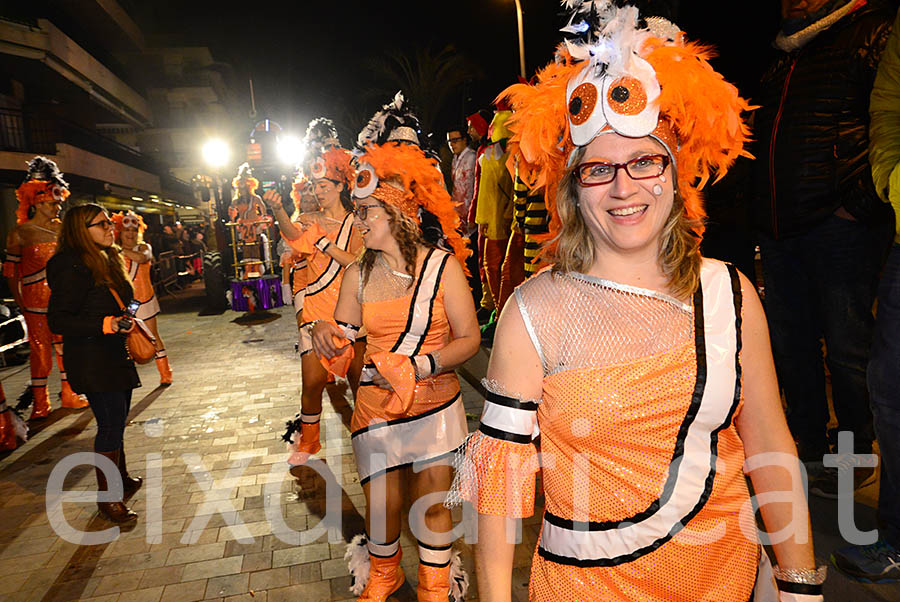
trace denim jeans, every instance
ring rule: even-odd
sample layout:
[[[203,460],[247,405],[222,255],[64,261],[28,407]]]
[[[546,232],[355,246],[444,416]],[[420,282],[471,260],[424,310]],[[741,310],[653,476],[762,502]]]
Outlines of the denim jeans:
[[[800,457],[803,461],[822,460],[822,455],[828,451],[826,428],[829,418],[821,338],[825,340],[834,407],[840,430],[851,430],[854,434],[856,452],[869,454],[874,436],[866,382],[866,373],[874,324],[872,309],[878,281],[878,273],[886,241],[877,229],[855,221],[832,216],[804,234],[778,241],[761,235],[760,246],[765,288],[765,307],[778,377],[786,399],[788,424],[798,444]]]
[[[881,536],[896,548],[900,549],[900,244],[894,244],[887,261],[878,291],[878,306],[875,330],[868,369],[868,380],[870,399],[881,456],[881,476],[878,509]]]
[[[86,393],[89,403],[97,423],[98,429],[94,444],[94,451],[99,452],[111,452],[123,448],[123,437],[132,397],[132,389],[122,391]]]

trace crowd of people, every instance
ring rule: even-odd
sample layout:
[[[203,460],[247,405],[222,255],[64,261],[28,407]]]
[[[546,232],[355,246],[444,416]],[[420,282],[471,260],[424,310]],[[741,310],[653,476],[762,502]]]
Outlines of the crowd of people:
[[[832,563],[849,576],[874,581],[900,579],[900,227],[893,218],[900,201],[900,12],[878,1],[784,0],[778,52],[754,107],[709,64],[710,53],[670,22],[611,1],[568,1],[563,43],[534,79],[502,90],[493,111],[478,111],[445,134],[453,158],[447,188],[436,153],[426,147],[417,116],[401,93],[375,114],[349,149],[341,146],[333,121],[315,118],[306,132],[307,156],[287,200],[276,190],[260,191],[249,169],[242,169],[234,183],[249,237],[270,211],[284,241],[282,284],[295,309],[301,365],[301,409],[286,430],[292,473],[321,452],[323,391],[329,382],[346,377],[354,398],[350,437],[366,504],[365,531],[347,545],[353,592],[361,601],[384,601],[404,583],[400,543],[404,500],[410,501],[409,527],[418,542],[418,600],[464,600],[468,578],[453,544],[451,506],[466,501],[477,511],[476,566],[480,600],[510,600],[515,535],[510,522],[533,514],[541,476],[545,507],[529,578],[531,600],[685,600],[814,602],[821,599],[827,569],[816,564],[802,479],[821,497],[850,495],[874,476],[874,469],[860,466],[877,441],[880,452],[879,540],[832,551]],[[33,419],[50,412],[45,385],[54,346],[61,372],[66,348],[63,406],[90,406],[99,424],[95,450],[117,469],[122,483],[97,466],[100,514],[117,523],[138,518],[123,502],[142,483],[126,469],[123,432],[137,375],[123,336],[136,325],[119,307],[136,298],[138,316],[155,334],[161,384],[173,378],[155,322],[158,305],[146,270],[153,253],[135,214],[111,215],[94,203],[72,207],[57,219],[68,188],[54,164],[38,157],[20,191],[20,225],[9,237],[4,272],[32,328]],[[752,264],[702,255],[706,193],[738,161],[755,210],[764,303]],[[456,370],[482,346],[491,347],[480,426],[469,435]],[[757,500],[778,492],[780,503],[759,503],[767,533],[788,533],[765,550],[756,530],[748,481]],[[0,411],[0,443],[16,439],[17,416]],[[838,446],[837,431],[853,433],[853,448]],[[828,382],[837,428],[829,429]]]

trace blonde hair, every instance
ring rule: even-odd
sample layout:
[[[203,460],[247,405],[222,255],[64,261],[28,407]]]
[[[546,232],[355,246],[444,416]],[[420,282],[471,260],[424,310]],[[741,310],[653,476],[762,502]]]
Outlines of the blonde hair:
[[[702,231],[702,221],[687,216],[682,197],[676,189],[672,208],[661,233],[658,254],[659,265],[668,282],[670,293],[679,298],[689,298],[699,287],[701,262],[700,247],[701,237],[696,233]],[[580,147],[573,152],[573,156],[559,184],[557,195],[557,207],[561,224],[560,232],[553,241],[554,245],[551,258],[555,263],[554,270],[564,272],[587,272],[595,260],[596,250],[593,237],[578,208],[578,200],[582,189],[575,174],[575,168],[584,157],[585,147]]]
[[[83,262],[91,271],[95,284],[111,286],[124,298],[133,296],[133,286],[127,274],[119,245],[114,244],[102,250],[93,240],[87,226],[100,213],[107,214],[102,206],[91,203],[70,207],[65,214],[58,239],[57,253],[67,249],[76,252]]]

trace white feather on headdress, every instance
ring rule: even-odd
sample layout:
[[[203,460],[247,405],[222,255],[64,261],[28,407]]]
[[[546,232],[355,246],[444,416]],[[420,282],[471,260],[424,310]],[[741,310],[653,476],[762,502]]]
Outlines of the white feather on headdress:
[[[368,144],[383,144],[393,139],[403,140],[418,145],[419,141],[420,126],[418,118],[411,110],[402,92],[398,91],[391,102],[383,106],[381,110],[377,111],[360,133],[357,140],[357,145],[361,150]],[[392,133],[397,133],[403,130],[401,135],[392,137]]]

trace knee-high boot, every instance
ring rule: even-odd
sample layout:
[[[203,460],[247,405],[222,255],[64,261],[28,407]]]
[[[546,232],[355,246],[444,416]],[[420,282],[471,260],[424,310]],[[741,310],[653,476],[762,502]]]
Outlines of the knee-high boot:
[[[50,403],[46,384],[43,385],[30,385],[30,393],[33,399],[32,411],[29,420],[46,418],[50,413],[52,409]],[[46,378],[41,379],[46,383]]]
[[[399,538],[391,544],[381,545],[368,542],[364,535],[357,535],[348,546],[345,556],[353,579],[350,592],[359,595],[357,602],[385,602],[389,596],[398,590],[405,581],[405,576],[401,567],[402,551],[399,546]]]
[[[450,598],[455,602],[463,602],[468,588],[468,578],[462,566],[459,552],[454,552],[450,545],[442,546],[428,546],[419,541],[419,555],[417,597],[418,602],[445,602]]]
[[[129,509],[124,503],[121,497],[117,500],[105,502],[99,500],[99,496],[97,504],[100,515],[112,522],[119,523],[134,522],[139,516]],[[96,467],[96,473],[98,484],[98,492],[105,492],[109,491],[106,475],[100,467]],[[109,459],[117,468],[119,465],[119,460],[120,450],[109,452],[96,452]]]
[[[89,405],[87,398],[74,392],[68,382],[65,370],[62,349],[62,343],[54,343],[54,348],[56,352],[56,359],[61,379],[61,394],[60,392],[61,408],[82,409]]]
[[[162,349],[157,351],[155,358],[156,365],[160,376],[160,385],[168,385],[172,384],[172,372],[169,363],[167,353],[165,349]]]

